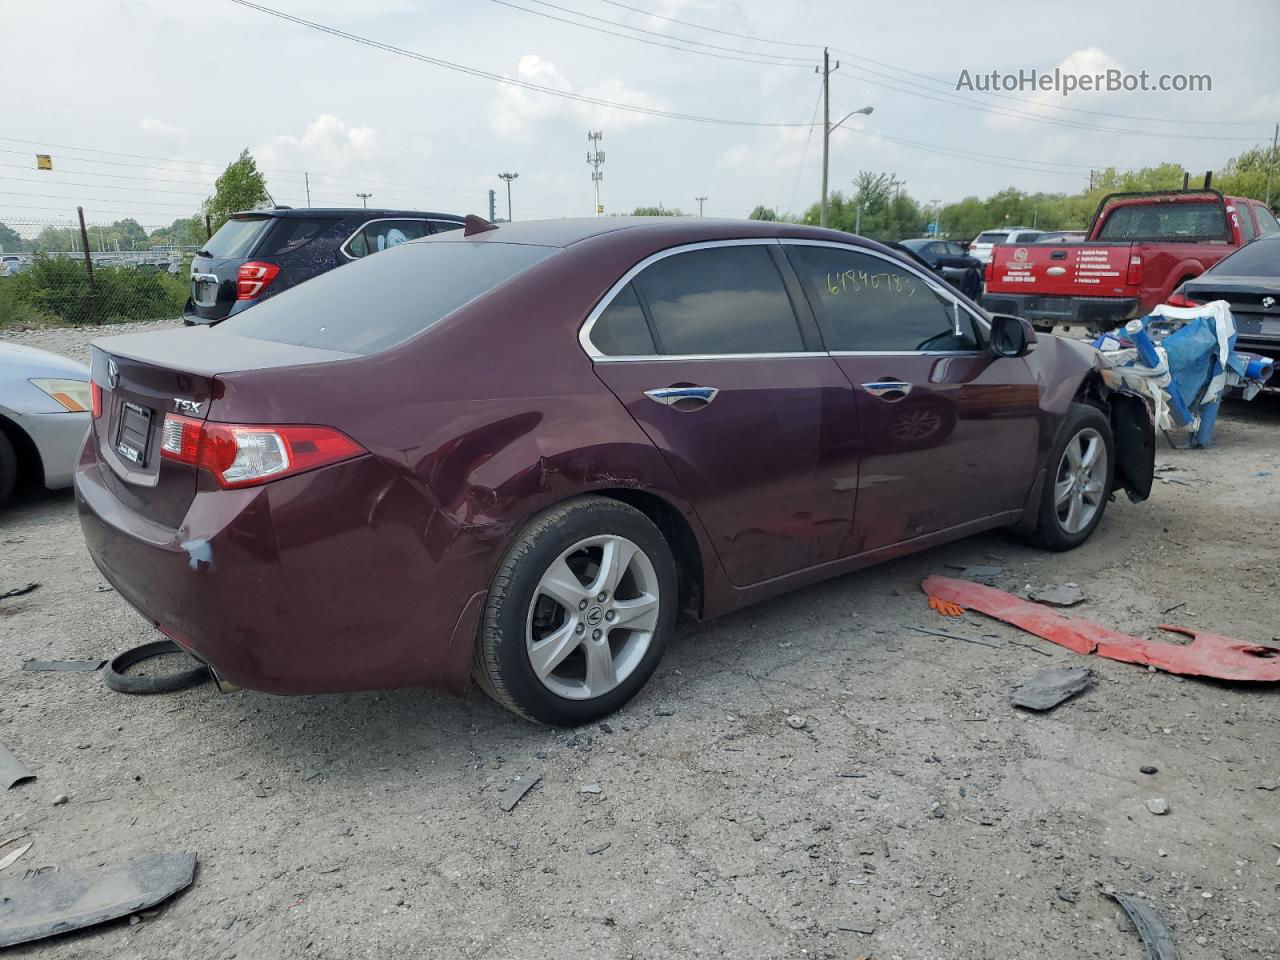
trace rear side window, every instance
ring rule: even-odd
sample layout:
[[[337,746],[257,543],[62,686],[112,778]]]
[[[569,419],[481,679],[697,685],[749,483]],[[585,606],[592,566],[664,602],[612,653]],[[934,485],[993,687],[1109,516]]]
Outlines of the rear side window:
[[[979,234],[973,242],[979,244],[1000,244],[1006,241],[1008,236],[1007,232],[997,231],[992,231]]]
[[[1261,235],[1265,236],[1274,233],[1280,233],[1280,223],[1270,210],[1264,206],[1260,205],[1255,205],[1254,209],[1257,217]]]
[[[215,258],[240,258],[246,256],[271,222],[272,218],[263,217],[233,218],[224,223],[201,248],[202,253]]]
[[[388,220],[374,221],[366,224],[346,243],[344,250],[354,258],[359,258],[391,248],[426,235],[430,232],[426,220]]]
[[[647,356],[655,353],[653,340],[641,306],[632,285],[628,285],[618,293],[597,319],[591,330],[590,341],[604,356]]]
[[[1123,241],[1162,240],[1173,241],[1224,240],[1229,238],[1224,208],[1221,204],[1209,202],[1158,202],[1133,204],[1114,208],[1106,219],[1096,239]]]
[[[338,222],[334,219],[281,217],[255,254],[266,256],[279,256],[291,253],[301,248]]]
[[[358,354],[370,354],[386,349],[428,329],[473,299],[491,291],[556,253],[558,248],[490,242],[462,242],[412,243],[317,276],[222,322],[214,329],[247,337]]]
[[[862,352],[967,351],[979,349],[970,316],[934,291],[923,279],[889,261],[860,252],[829,247],[786,245],[786,250],[815,309],[832,350]]]
[[[711,355],[804,352],[797,321],[781,277],[767,249],[762,244],[697,250],[668,256],[645,269],[635,281],[647,303],[659,343],[660,352],[671,355]]]

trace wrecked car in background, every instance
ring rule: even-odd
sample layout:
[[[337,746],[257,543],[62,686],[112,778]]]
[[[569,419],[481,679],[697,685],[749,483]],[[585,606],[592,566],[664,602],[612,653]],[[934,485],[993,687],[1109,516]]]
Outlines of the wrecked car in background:
[[[572,726],[610,713],[638,692],[660,660],[678,614],[711,618],[796,587],[994,527],[1017,527],[1053,551],[1080,546],[1096,529],[1114,489],[1143,500],[1152,482],[1154,438],[1145,402],[1103,384],[1104,356],[1089,345],[1043,335],[1016,317],[990,316],[918,265],[874,242],[829,230],[769,222],[613,218],[492,225],[472,217],[465,231],[414,241],[317,278],[217,326],[105,338],[92,347],[96,418],[77,467],[77,502],[92,559],[125,599],[228,684],[292,694],[431,684],[460,693],[472,677],[503,706],[537,721]]]

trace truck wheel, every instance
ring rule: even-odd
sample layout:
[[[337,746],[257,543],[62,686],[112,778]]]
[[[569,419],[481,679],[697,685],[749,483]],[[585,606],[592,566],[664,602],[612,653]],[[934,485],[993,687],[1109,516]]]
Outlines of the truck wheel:
[[[1047,469],[1035,537],[1040,546],[1053,551],[1070,550],[1084,543],[1092,534],[1100,522],[1111,493],[1114,475],[1114,442],[1108,417],[1096,407],[1073,402],[1046,464]]]
[[[677,603],[676,567],[669,546],[660,531],[641,511],[606,497],[590,496],[569,501],[540,514],[517,536],[499,568],[485,606],[473,669],[480,686],[501,705],[527,718],[550,725],[575,726],[601,718],[622,706],[644,686],[661,658],[675,619]]]
[[[0,505],[4,504],[10,497],[16,484],[18,473],[18,463],[16,453],[7,435],[0,429]]]

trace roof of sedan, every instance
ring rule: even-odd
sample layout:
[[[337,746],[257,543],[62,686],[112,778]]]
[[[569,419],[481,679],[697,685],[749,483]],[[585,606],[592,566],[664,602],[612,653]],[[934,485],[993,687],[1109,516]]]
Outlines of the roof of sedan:
[[[440,237],[432,238],[431,242],[450,242],[466,240],[562,247],[611,234],[638,231],[658,233],[682,243],[738,238],[793,237],[861,242],[861,238],[835,230],[782,222],[690,217],[595,217],[524,221],[495,224],[491,229],[465,237],[462,232],[452,231]]]
[[[460,214],[432,212],[399,208],[308,207],[304,208],[278,208],[241,211],[231,215],[236,218],[269,217],[287,218],[368,216],[372,218],[385,217],[418,217],[461,221],[463,218]]]

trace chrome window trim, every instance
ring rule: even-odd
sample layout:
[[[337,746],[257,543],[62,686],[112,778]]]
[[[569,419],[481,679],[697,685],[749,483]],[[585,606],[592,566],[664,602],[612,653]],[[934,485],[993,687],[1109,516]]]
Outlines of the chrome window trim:
[[[396,217],[378,217],[365,221],[351,233],[339,247],[339,252],[350,261],[362,259],[352,255],[347,248],[350,242],[369,225],[379,222],[418,222],[430,225],[434,221],[429,218],[409,216],[400,216]]]
[[[771,353],[679,355],[671,354],[627,355],[610,356],[602,354],[590,340],[590,334],[597,320],[617,296],[636,276],[650,265],[670,256],[697,250],[736,246],[773,245],[814,246],[831,248],[878,258],[914,276],[940,297],[963,310],[989,335],[990,323],[913,264],[870,248],[844,242],[802,238],[770,238],[766,237],[705,241],[668,248],[650,255],[633,266],[611,287],[585,320],[579,332],[579,344],[590,359],[596,363],[657,361],[670,362],[702,360],[778,359],[823,356],[966,356],[983,355],[985,351],[836,351],[832,350]]]

